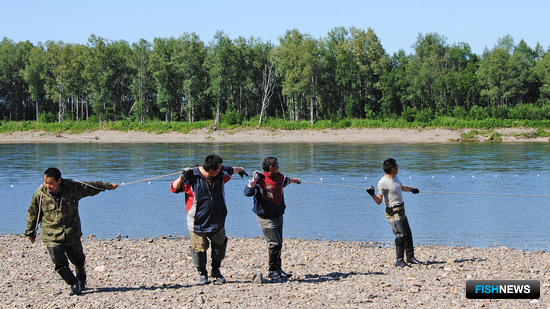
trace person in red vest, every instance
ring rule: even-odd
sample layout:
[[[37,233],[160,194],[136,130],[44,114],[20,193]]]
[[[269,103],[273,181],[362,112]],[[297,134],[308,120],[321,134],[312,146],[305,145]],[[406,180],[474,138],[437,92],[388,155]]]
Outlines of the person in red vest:
[[[282,281],[290,278],[291,274],[286,273],[282,270],[281,263],[281,255],[283,239],[282,237],[283,225],[283,216],[286,206],[284,200],[283,188],[290,183],[300,184],[301,180],[297,178],[290,178],[285,176],[279,172],[279,166],[277,158],[273,157],[266,157],[262,163],[263,172],[255,171],[253,177],[244,190],[245,196],[254,196],[254,202],[253,211],[257,216],[258,223],[268,244],[269,262],[268,277],[275,281]]]

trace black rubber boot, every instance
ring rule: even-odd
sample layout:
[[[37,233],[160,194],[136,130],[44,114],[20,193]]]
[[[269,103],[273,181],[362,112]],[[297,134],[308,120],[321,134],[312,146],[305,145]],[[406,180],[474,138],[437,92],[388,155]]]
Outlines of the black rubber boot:
[[[396,237],[395,239],[396,257],[397,260],[405,258],[404,257],[405,250],[404,247],[404,241],[402,237]]]
[[[62,278],[67,284],[71,286],[70,295],[81,295],[80,285],[79,287],[78,281],[69,267],[64,267],[62,268],[57,270],[57,271]]]
[[[191,254],[194,265],[199,273],[199,285],[203,285],[208,284],[208,273],[206,269],[207,256],[206,252],[195,252],[195,251],[191,249]]]
[[[269,261],[268,278],[269,278],[273,281],[282,281],[285,279],[281,275],[279,264],[280,255],[280,251],[279,247],[274,247],[276,248],[269,248]]]
[[[221,274],[219,267],[215,267],[213,266],[212,268],[211,275],[213,279],[213,284],[219,285],[217,284],[223,284],[227,282],[226,278]]]
[[[414,248],[411,247],[406,249],[407,263],[412,264],[424,264],[424,263],[418,260],[414,257]]]
[[[278,260],[279,255],[278,250],[277,248],[269,248],[268,257],[269,260],[268,261],[269,266],[268,271],[277,271],[279,267]]]
[[[80,285],[80,290],[83,291],[86,289],[86,283],[87,277],[85,267],[84,265],[80,266],[76,266],[75,269],[76,277]]]
[[[211,275],[213,279],[213,284],[223,284],[227,282],[226,278],[221,274],[220,269],[222,260],[225,258],[225,254],[227,245],[227,237],[223,244],[216,244],[212,243],[211,258],[211,264],[212,268]]]
[[[276,255],[276,265],[277,271],[280,277],[285,280],[291,277],[292,275],[292,274],[284,272],[282,269],[282,262],[281,257],[282,249],[282,245],[276,247],[277,251],[278,251]]]

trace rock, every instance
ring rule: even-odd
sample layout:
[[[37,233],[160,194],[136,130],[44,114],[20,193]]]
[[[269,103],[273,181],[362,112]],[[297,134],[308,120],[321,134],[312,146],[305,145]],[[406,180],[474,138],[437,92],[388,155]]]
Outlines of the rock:
[[[394,267],[394,249],[388,246],[366,248],[363,243],[297,239],[286,239],[282,259],[284,267],[297,274],[284,283],[271,283],[260,275],[266,266],[265,241],[262,237],[248,238],[229,237],[229,244],[222,272],[232,282],[218,287],[211,284],[204,286],[196,285],[198,276],[190,258],[188,237],[130,239],[120,243],[114,239],[96,239],[83,244],[90,271],[89,276],[90,292],[83,297],[69,297],[68,287],[54,271],[48,255],[43,246],[29,245],[27,239],[20,236],[2,234],[0,238],[0,308],[23,308],[27,305],[33,308],[219,308],[273,308],[288,307],[303,309],[324,307],[349,308],[381,307],[386,308],[407,307],[432,308],[503,308],[521,307],[546,308],[550,299],[547,293],[542,293],[539,300],[466,300],[463,294],[464,280],[483,278],[507,278],[515,276],[540,279],[542,291],[550,289],[550,252],[492,248],[464,248],[417,245],[417,251],[427,260],[438,262],[427,266],[399,269]],[[456,259],[458,263],[439,263]],[[335,265],[334,260],[344,261]]]

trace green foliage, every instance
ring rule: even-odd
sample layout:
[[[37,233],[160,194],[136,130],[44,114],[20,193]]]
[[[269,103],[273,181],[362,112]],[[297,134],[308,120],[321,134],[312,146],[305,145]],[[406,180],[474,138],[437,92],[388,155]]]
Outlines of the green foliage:
[[[488,137],[487,142],[501,142],[502,140],[502,136],[498,132],[494,132]]]
[[[488,114],[485,108],[478,106],[474,106],[470,109],[469,113],[469,117],[472,119],[477,120],[482,120],[487,118],[488,116]]]
[[[221,124],[223,125],[227,125],[232,126],[241,123],[241,117],[238,112],[234,111],[227,111],[226,113],[222,114],[221,119]]]
[[[39,116],[39,122],[46,123],[54,122],[57,120],[55,115],[53,113],[49,112],[41,112]]]
[[[283,34],[276,46],[257,38],[231,38],[220,30],[207,45],[195,33],[184,33],[180,38],[154,38],[152,42],[144,40],[131,44],[124,41],[114,41],[91,35],[86,45],[51,41],[35,45],[29,42],[14,42],[6,38],[0,41],[0,119],[20,121],[37,119],[39,123],[69,122],[68,127],[78,130],[93,126],[136,127],[140,130],[188,130],[196,122],[216,122],[219,128],[256,127],[261,109],[265,65],[273,64],[275,74],[273,85],[274,92],[265,111],[263,127],[294,129],[310,128],[387,127],[478,127],[489,128],[519,126],[544,127],[550,118],[550,52],[539,45],[532,49],[521,39],[517,45],[509,34],[498,40],[494,47],[480,55],[472,53],[470,46],[463,42],[449,44],[446,37],[437,33],[418,34],[413,53],[407,54],[402,50],[389,57],[373,29],[366,29],[337,27],[329,31],[326,37],[317,39],[294,28]],[[190,125],[179,126],[180,120]],[[80,124],[85,118],[91,121]]]

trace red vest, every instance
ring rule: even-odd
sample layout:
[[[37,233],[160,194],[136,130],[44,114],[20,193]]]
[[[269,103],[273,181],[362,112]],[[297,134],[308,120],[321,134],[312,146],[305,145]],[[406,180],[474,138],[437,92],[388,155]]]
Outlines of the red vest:
[[[269,200],[276,205],[280,205],[284,203],[283,189],[285,177],[282,173],[273,174],[264,171],[263,174],[266,177],[259,184],[264,190],[263,194],[260,195],[264,199]]]

